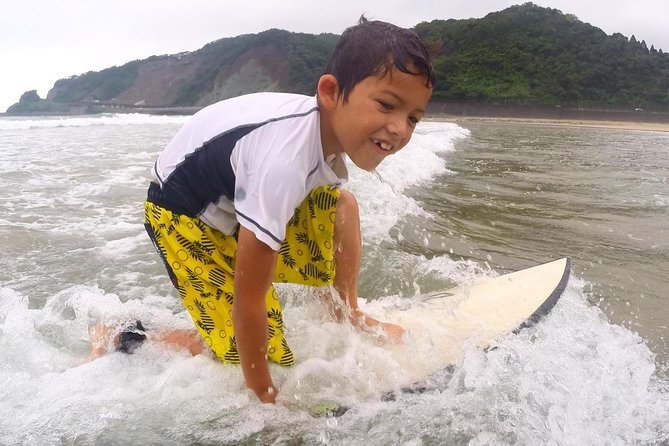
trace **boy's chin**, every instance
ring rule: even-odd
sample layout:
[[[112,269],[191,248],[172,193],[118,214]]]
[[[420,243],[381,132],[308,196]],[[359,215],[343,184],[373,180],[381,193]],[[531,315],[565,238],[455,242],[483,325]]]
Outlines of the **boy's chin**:
[[[356,159],[349,156],[349,159],[359,168],[364,171],[371,172],[375,170],[381,163],[383,159],[378,160],[362,159]]]
[[[371,163],[361,164],[354,162],[355,165],[362,170],[369,172],[373,172],[380,164],[381,163],[369,164]]]

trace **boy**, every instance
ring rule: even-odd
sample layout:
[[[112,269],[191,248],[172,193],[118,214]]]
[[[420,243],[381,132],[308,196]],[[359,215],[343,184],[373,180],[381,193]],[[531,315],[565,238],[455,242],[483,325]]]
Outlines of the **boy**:
[[[283,365],[293,364],[293,355],[285,339],[281,309],[272,282],[289,282],[321,287],[334,286],[328,306],[339,320],[347,320],[362,330],[378,331],[398,342],[404,329],[392,324],[382,324],[358,310],[357,291],[360,266],[361,241],[358,206],[352,194],[338,188],[347,178],[345,156],[362,169],[372,171],[387,156],[399,151],[408,143],[417,122],[422,118],[434,84],[434,75],[425,46],[414,33],[387,23],[362,19],[359,24],[344,31],[324,75],[319,79],[316,97],[274,93],[259,93],[226,100],[202,109],[177,133],[156,161],[145,207],[146,228],[158,250],[172,280],[206,344],[222,362],[240,363],[246,384],[262,402],[275,402],[277,392],[269,372],[268,359]]]

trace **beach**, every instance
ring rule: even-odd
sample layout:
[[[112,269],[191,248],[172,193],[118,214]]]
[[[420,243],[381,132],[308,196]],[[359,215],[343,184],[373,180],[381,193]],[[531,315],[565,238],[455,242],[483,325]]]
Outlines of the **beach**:
[[[470,123],[492,123],[535,126],[596,128],[607,129],[630,130],[661,132],[669,132],[669,123],[633,121],[601,120],[591,120],[559,119],[553,118],[549,119],[537,118],[507,117],[468,117],[443,115],[432,119],[455,123],[466,127]]]

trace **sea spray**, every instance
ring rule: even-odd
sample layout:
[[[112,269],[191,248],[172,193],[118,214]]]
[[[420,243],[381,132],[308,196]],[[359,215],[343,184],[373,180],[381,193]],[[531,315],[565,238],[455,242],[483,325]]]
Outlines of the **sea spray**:
[[[0,399],[0,429],[0,444],[167,444],[222,443],[387,444],[653,444],[668,439],[669,384],[657,374],[654,356],[640,336],[614,323],[588,301],[590,285],[573,275],[570,287],[549,316],[531,328],[498,340],[488,352],[466,345],[462,362],[430,378],[421,392],[397,392],[394,399],[384,398],[384,389],[403,382],[402,364],[387,356],[378,340],[331,321],[314,293],[299,287],[279,287],[285,307],[286,331],[299,363],[294,369],[273,368],[279,386],[279,405],[260,405],[245,387],[238,367],[222,364],[213,358],[148,342],[131,355],[114,352],[88,362],[88,328],[97,319],[119,324],[128,319],[140,319],[148,329],[186,328],[192,324],[142,228],[142,206],[151,163],[182,122],[158,123],[143,117],[115,118],[120,125],[106,125],[100,117],[85,117],[84,123],[29,123],[0,131],[6,145],[0,156],[0,236],[3,242],[0,295]],[[358,197],[363,215],[364,253],[360,306],[373,313],[394,305],[412,305],[425,292],[504,272],[476,260],[448,254],[450,246],[426,229],[438,222],[415,192],[433,190],[435,177],[453,179],[447,159],[469,132],[452,124],[429,122],[419,125],[411,144],[380,166],[379,173],[392,189],[369,173],[353,169],[349,186]],[[324,399],[344,403],[351,408],[338,418],[314,418],[306,408]],[[477,241],[456,238],[469,250],[475,250]]]

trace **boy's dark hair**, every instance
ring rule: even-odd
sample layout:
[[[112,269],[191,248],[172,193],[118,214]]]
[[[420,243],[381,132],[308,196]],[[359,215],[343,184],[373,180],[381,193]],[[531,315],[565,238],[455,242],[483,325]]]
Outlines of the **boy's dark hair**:
[[[332,75],[337,79],[343,102],[347,102],[349,94],[358,83],[368,77],[376,75],[384,76],[389,73],[395,68],[402,72],[414,75],[422,75],[426,77],[426,83],[430,88],[435,82],[435,76],[428,52],[425,45],[417,34],[410,30],[383,21],[369,21],[362,15],[357,25],[350,27],[344,31],[337,44],[325,72]]]

